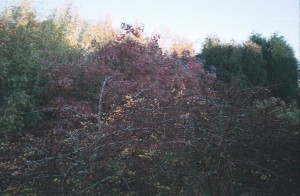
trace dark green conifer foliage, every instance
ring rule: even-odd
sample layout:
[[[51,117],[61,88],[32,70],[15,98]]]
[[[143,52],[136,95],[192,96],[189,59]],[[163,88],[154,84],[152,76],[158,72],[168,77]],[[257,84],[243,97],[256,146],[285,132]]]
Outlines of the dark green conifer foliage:
[[[285,40],[283,36],[278,36],[280,35],[274,34],[269,40],[263,37],[259,34],[254,34],[250,36],[250,40],[255,43],[262,47],[262,52],[265,62],[266,60],[267,66],[266,66],[268,77],[268,81],[271,86],[271,92],[272,96],[284,98],[294,98],[297,96],[298,88],[298,81],[297,70],[298,62],[294,55],[294,51]]]
[[[262,86],[267,84],[266,71],[266,64],[263,58],[262,51],[261,47],[254,43],[250,41],[247,42],[242,45],[237,44],[233,42],[229,43],[221,43],[220,40],[212,38],[207,39],[202,52],[198,57],[205,61],[204,62],[206,69],[210,69],[211,65],[215,67],[218,78],[227,83],[231,81],[234,77],[235,78],[241,79],[241,83],[245,86],[254,85],[260,85]]]

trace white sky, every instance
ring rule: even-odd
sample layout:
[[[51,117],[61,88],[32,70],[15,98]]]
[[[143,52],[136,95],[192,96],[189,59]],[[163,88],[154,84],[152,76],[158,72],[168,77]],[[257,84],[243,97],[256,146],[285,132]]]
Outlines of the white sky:
[[[274,33],[284,36],[287,41],[295,51],[296,58],[300,59],[299,46],[300,29],[299,16],[299,0],[183,0],[89,0],[71,0],[79,9],[81,16],[87,19],[101,19],[108,15],[112,18],[114,26],[120,27],[121,22],[131,23],[132,24],[138,21],[144,24],[146,33],[150,33],[167,29],[171,29],[172,33],[185,37],[197,43],[195,50],[200,48],[201,44],[207,36],[216,35],[223,41],[229,41],[233,39],[239,42],[244,41],[248,38],[251,33],[256,32],[268,37]],[[65,0],[35,0],[37,6],[41,10],[53,9],[63,4]],[[16,0],[0,0],[0,9],[9,4]]]

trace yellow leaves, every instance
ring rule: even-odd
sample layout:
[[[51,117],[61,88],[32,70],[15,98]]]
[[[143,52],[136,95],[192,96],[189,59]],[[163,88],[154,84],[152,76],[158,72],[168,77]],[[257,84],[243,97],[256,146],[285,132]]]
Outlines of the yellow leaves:
[[[10,162],[1,162],[0,165],[0,169],[4,171],[5,170],[14,170],[18,169],[19,165],[18,167],[17,165]]]
[[[139,157],[143,159],[147,159],[152,160],[155,154],[155,151],[151,150],[147,152],[143,152],[143,153],[138,155]]]
[[[106,118],[105,124],[108,125],[114,122],[114,120],[115,120],[119,117],[124,113],[124,109],[122,108],[123,107],[117,106],[113,112]]]
[[[81,121],[80,124],[84,127],[82,128],[87,128],[88,126],[88,122],[84,121]]]
[[[132,99],[132,96],[130,95],[125,95],[125,98],[128,99]]]
[[[168,191],[172,190],[171,187],[163,185],[158,182],[154,184],[156,188],[157,187],[159,189],[163,190]]]
[[[271,178],[272,177],[269,173],[269,175],[261,175],[260,179],[265,180],[267,180]]]
[[[125,95],[126,102],[125,107],[130,107],[134,106],[134,101],[131,95]]]
[[[4,190],[4,193],[11,195],[15,195],[19,192],[20,188],[20,187],[9,186],[8,188]]]
[[[157,139],[158,138],[156,133],[154,131],[152,134],[151,132],[150,138],[155,139]]]
[[[125,148],[121,153],[122,156],[126,156],[129,155],[129,149],[127,148]]]
[[[127,174],[130,176],[135,176],[136,172],[134,171],[127,170]]]
[[[232,181],[232,183],[233,185],[242,186],[242,183],[234,181]]]

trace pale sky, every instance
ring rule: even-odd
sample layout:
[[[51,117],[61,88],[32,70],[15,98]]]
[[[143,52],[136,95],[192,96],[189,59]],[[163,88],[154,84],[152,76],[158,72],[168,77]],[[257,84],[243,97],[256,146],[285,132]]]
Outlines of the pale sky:
[[[246,41],[251,33],[256,32],[268,37],[274,33],[284,36],[287,41],[295,51],[295,56],[300,60],[299,47],[300,27],[299,16],[299,0],[183,0],[89,0],[71,0],[79,9],[81,16],[87,19],[99,20],[108,15],[112,18],[115,27],[120,27],[122,22],[133,24],[138,21],[145,26],[145,32],[150,34],[156,31],[160,31],[164,29],[171,29],[172,33],[185,37],[192,41],[196,41],[196,51],[200,48],[201,44],[207,36],[216,35],[223,41],[229,41],[233,39],[239,42]],[[42,10],[52,9],[63,4],[65,0],[36,0],[36,5]],[[15,0],[0,0],[0,9],[11,2],[15,2]]]

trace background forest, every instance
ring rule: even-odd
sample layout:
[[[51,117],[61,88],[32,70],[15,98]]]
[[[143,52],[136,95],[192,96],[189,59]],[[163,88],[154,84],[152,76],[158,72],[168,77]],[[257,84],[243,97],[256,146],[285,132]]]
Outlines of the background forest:
[[[166,50],[162,49],[160,35],[149,37],[144,34],[142,27],[123,23],[120,29],[113,28],[108,19],[98,23],[87,22],[74,13],[71,6],[56,10],[44,20],[39,20],[35,10],[28,1],[23,1],[21,5],[6,8],[0,15],[0,191],[5,195],[142,195],[300,195],[299,102],[299,64],[292,49],[282,36],[275,34],[268,38],[258,33],[250,35],[244,43],[224,43],[215,37],[207,38],[199,54],[195,54],[189,42],[176,42]]]

